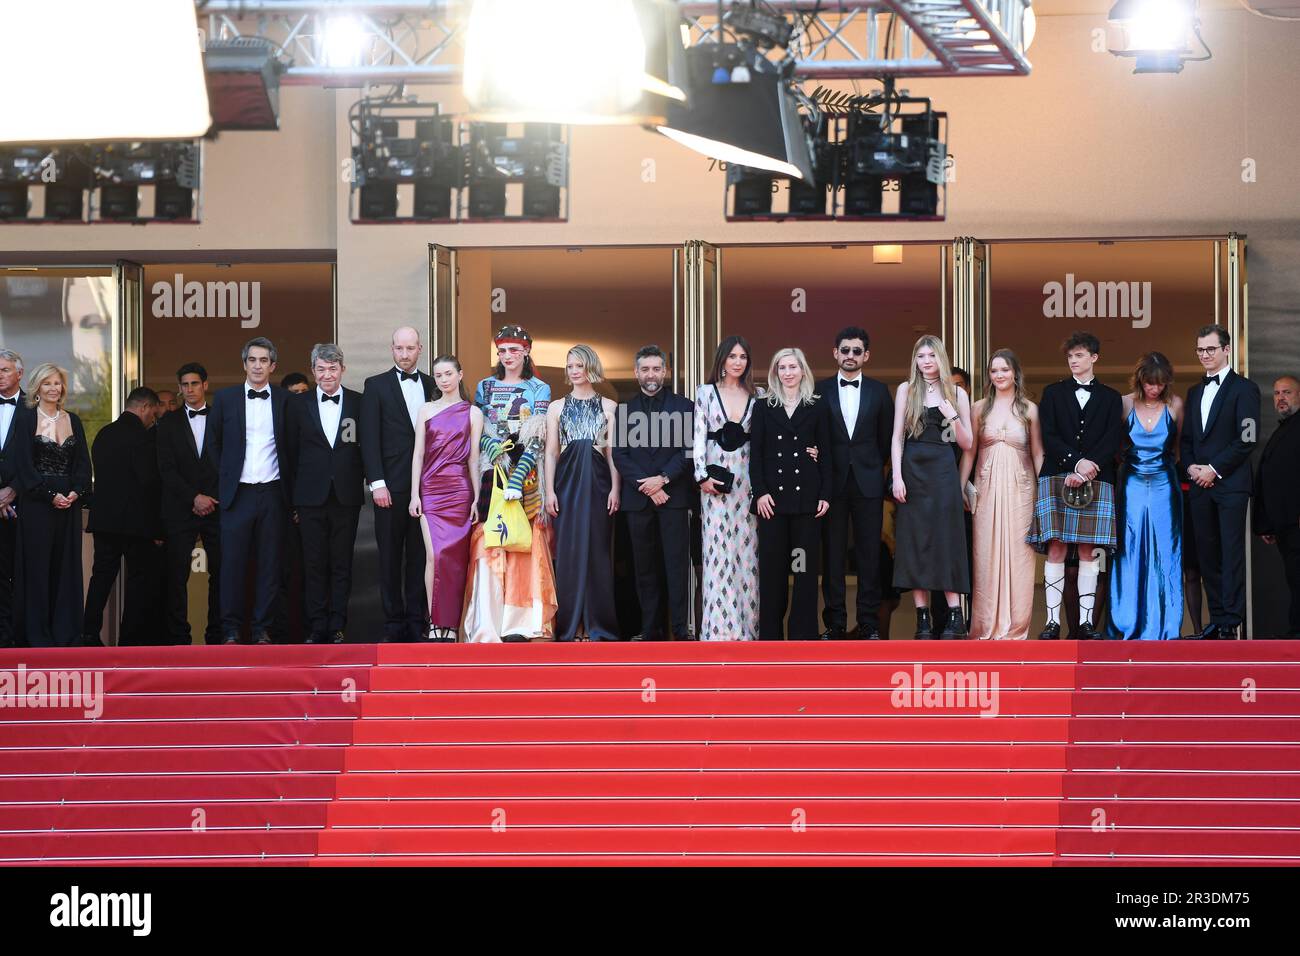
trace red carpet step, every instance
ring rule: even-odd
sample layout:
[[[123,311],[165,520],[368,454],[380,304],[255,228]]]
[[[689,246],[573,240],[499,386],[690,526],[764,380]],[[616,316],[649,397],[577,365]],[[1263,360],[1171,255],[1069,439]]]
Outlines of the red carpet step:
[[[1300,642],[899,643],[659,644],[54,649],[0,652],[0,864],[363,865],[1294,865],[1300,862]]]

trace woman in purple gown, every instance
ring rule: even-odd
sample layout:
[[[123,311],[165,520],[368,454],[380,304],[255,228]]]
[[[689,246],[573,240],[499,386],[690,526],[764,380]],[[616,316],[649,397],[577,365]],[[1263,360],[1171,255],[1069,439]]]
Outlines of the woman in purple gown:
[[[467,400],[460,362],[452,355],[443,355],[434,360],[432,374],[440,396],[422,406],[417,421],[417,434],[423,434],[425,441],[416,443],[412,468],[412,487],[419,490],[411,499],[410,514],[426,519],[422,523],[426,556],[425,586],[430,602],[430,642],[455,643],[462,616],[469,559],[471,527],[477,515],[477,484],[470,477],[477,473],[480,441],[483,427],[483,413]]]

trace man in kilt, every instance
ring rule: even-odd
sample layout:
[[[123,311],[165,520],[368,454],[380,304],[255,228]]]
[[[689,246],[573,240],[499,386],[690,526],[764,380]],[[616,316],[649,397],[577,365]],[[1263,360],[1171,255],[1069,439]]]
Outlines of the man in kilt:
[[[1117,546],[1115,502],[1116,459],[1123,437],[1123,409],[1121,393],[1097,381],[1092,370],[1099,358],[1100,341],[1089,332],[1075,331],[1062,345],[1072,377],[1049,385],[1041,396],[1040,413],[1044,457],[1039,476],[1034,514],[1027,540],[1036,550],[1047,555],[1044,578],[1048,624],[1039,637],[1046,640],[1060,639],[1060,616],[1064,592],[1065,564],[1071,544],[1078,548],[1079,637],[1097,640],[1095,601],[1100,564],[1099,548],[1113,554]]]

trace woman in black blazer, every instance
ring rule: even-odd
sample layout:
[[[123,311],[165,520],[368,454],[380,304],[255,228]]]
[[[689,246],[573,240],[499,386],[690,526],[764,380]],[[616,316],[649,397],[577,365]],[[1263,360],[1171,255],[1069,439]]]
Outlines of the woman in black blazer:
[[[820,550],[820,519],[827,511],[831,495],[830,420],[826,404],[815,394],[812,373],[801,350],[788,347],[775,353],[769,370],[767,394],[756,403],[751,423],[751,452],[749,468],[753,499],[751,511],[758,515],[760,640],[783,640],[783,622],[789,602],[787,592],[788,575],[794,573],[793,604],[790,615],[790,639],[809,640],[818,638],[816,560]]]
[[[14,419],[13,427],[22,444],[17,447],[20,491],[17,509],[17,554],[15,580],[16,636],[30,647],[78,645],[81,641],[83,606],[82,545],[82,504],[91,487],[91,461],[85,432],[79,417],[63,408],[67,395],[67,372],[49,362],[37,367],[30,376],[25,414]]]

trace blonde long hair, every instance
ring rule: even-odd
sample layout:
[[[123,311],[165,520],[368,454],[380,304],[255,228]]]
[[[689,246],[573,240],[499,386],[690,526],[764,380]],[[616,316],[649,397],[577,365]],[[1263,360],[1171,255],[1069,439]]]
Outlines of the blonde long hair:
[[[922,348],[929,347],[934,351],[939,369],[940,394],[956,407],[957,401],[956,390],[952,380],[951,367],[946,351],[941,340],[933,335],[924,335],[917,340],[912,353],[911,370],[905,420],[906,433],[917,439],[926,429],[925,412],[926,384],[917,364],[917,356]]]
[[[784,388],[778,376],[778,366],[782,359],[793,356],[800,368],[802,376],[799,386],[799,404],[812,405],[818,398],[814,391],[812,372],[803,352],[797,348],[784,348],[777,351],[772,358],[767,379],[768,387],[767,403],[774,408],[784,402]]]
[[[995,351],[990,357],[986,370],[988,370],[986,388],[979,419],[977,434],[982,428],[993,407],[996,398],[997,390],[992,381],[991,374],[991,366],[993,361],[1000,358],[1006,362],[1012,371],[1014,377],[1012,409],[1014,414],[1027,431],[1030,427],[1029,416],[1029,400],[1024,386],[1022,366],[1014,352],[1007,347]]]

